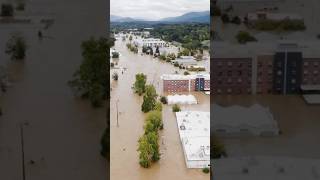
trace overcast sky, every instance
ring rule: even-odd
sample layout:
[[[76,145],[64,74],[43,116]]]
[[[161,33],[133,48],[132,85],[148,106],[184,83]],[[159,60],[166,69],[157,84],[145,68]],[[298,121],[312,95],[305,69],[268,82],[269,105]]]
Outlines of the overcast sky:
[[[110,2],[111,10],[111,14],[124,17],[141,18],[151,20],[156,20],[167,17],[178,16],[188,12],[205,11],[210,10],[210,0],[111,0]]]

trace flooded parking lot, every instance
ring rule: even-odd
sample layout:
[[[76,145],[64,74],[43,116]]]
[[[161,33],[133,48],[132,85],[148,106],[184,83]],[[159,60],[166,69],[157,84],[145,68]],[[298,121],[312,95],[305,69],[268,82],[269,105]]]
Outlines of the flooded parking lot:
[[[209,179],[209,175],[202,172],[201,169],[187,169],[185,163],[183,152],[177,128],[175,116],[170,105],[163,105],[163,118],[164,128],[160,133],[160,145],[161,157],[160,161],[154,164],[149,169],[145,169],[139,166],[137,147],[139,138],[143,133],[143,128],[145,116],[141,111],[142,97],[135,94],[131,88],[135,80],[135,74],[139,73],[143,73],[147,75],[147,83],[152,83],[156,88],[158,94],[163,95],[161,85],[160,76],[163,74],[172,74],[176,71],[181,74],[185,71],[175,67],[171,64],[152,58],[152,56],[136,54],[129,52],[124,41],[116,41],[115,45],[115,49],[120,52],[121,56],[118,62],[120,67],[128,68],[122,74],[122,70],[116,69],[111,70],[111,74],[117,70],[119,77],[118,81],[111,80],[111,85],[112,89],[111,94],[111,147],[111,170],[111,179],[127,179],[129,176],[131,180],[148,180],[152,179],[157,180],[167,179],[200,180]],[[189,109],[209,111],[210,97],[202,93],[193,93],[199,101],[199,105],[180,106],[184,109]],[[117,106],[119,114],[117,127]]]

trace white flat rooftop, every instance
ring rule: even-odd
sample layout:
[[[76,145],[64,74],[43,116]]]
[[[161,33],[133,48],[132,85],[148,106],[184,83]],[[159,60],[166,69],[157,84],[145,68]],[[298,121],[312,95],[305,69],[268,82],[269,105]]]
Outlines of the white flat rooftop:
[[[219,105],[215,104],[214,104],[212,108],[213,117],[213,121],[212,125],[215,126],[222,125],[231,126],[235,126],[248,125],[252,127],[259,127],[263,126],[276,125],[276,121],[274,120],[273,116],[270,111],[269,108],[263,107],[259,104],[255,104],[250,107],[246,107],[235,105],[227,107],[223,107]]]
[[[177,125],[179,130],[179,133],[183,148],[187,167],[190,168],[202,168],[207,167],[210,163],[210,112],[194,111],[182,111],[180,112],[176,112]]]
[[[309,104],[320,104],[320,94],[307,94],[303,95],[304,100]]]
[[[196,98],[192,95],[180,95],[176,94],[174,95],[168,95],[167,98],[169,106],[171,104],[197,104],[197,102]]]
[[[174,74],[163,74],[161,77],[162,80],[190,80],[198,78],[204,78],[206,80],[210,80],[210,74],[206,73],[204,74],[192,74],[188,75]]]

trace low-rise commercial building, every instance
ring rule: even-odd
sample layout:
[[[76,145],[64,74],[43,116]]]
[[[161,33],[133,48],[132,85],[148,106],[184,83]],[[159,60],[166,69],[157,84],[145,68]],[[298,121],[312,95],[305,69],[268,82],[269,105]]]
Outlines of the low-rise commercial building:
[[[235,105],[228,107],[223,107],[219,105],[215,104],[211,107],[212,119],[211,124],[211,128],[213,133],[221,136],[248,135],[263,136],[273,136],[279,134],[279,129],[277,123],[274,119],[272,114],[269,109],[262,106],[258,104],[256,104],[250,107],[244,107]]]
[[[210,74],[194,74],[190,75],[170,74],[165,74],[161,76],[163,88],[164,93],[165,92],[173,92],[171,93],[177,92],[181,92],[200,91],[209,91],[210,89]]]
[[[296,43],[287,43],[281,42],[278,44],[273,43],[269,44],[249,43],[246,45],[240,45],[232,47],[222,46],[225,48],[219,47],[214,47],[215,52],[212,58],[212,68],[211,72],[213,73],[212,90],[214,94],[266,94],[270,93],[275,94],[296,94],[301,92],[301,85],[320,85],[320,53],[312,49],[319,46],[315,44],[303,45]],[[232,54],[228,52],[233,52]]]
[[[184,153],[186,164],[188,168],[204,168],[210,166],[210,112],[194,111],[182,111],[176,113],[177,124],[180,138],[182,145]]]

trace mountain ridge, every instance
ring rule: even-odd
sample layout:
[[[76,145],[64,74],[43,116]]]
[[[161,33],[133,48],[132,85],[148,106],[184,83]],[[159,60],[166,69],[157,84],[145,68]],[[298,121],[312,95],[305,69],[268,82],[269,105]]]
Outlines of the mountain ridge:
[[[153,21],[149,20],[139,19],[127,17],[118,16],[114,15],[110,15],[110,21],[113,22],[150,22],[169,23],[181,23],[186,22],[205,23],[209,23],[210,21],[210,11],[201,11],[199,12],[189,12],[179,16],[173,17],[169,17],[158,20]]]

